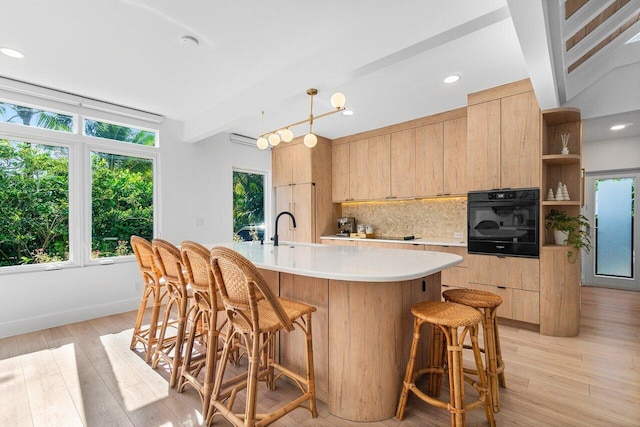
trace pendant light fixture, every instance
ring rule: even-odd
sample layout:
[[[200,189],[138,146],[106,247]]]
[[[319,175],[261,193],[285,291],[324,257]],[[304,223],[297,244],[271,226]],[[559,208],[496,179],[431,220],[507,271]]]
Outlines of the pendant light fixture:
[[[339,92],[333,94],[331,98],[331,103],[335,110],[316,116],[313,115],[313,97],[318,93],[317,89],[311,88],[305,92],[310,96],[310,113],[307,119],[291,124],[270,132],[264,133],[261,127],[262,134],[258,137],[257,144],[258,148],[263,150],[268,148],[269,144],[276,147],[281,141],[286,142],[292,141],[294,136],[291,128],[300,124],[309,123],[309,133],[304,136],[304,145],[312,149],[317,143],[317,137],[313,132],[313,126],[314,120],[331,115],[338,112],[345,110],[346,97]],[[264,110],[261,115],[264,117]]]

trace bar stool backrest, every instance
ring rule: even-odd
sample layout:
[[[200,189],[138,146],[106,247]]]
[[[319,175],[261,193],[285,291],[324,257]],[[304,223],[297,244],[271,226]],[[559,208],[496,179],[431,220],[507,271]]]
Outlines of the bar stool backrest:
[[[283,308],[271,290],[266,280],[253,263],[238,253],[228,248],[219,246],[212,249],[210,255],[210,261],[214,276],[229,318],[233,323],[234,314],[244,317],[245,321],[253,323],[253,328],[258,327],[259,320],[258,303],[261,294],[264,297],[272,310],[271,314],[275,315],[283,328],[288,331],[293,331],[293,325]],[[251,314],[251,319],[247,318],[247,314]],[[251,312],[246,314],[241,313],[247,311]]]
[[[148,284],[153,284],[157,282],[157,269],[154,260],[154,256],[151,242],[141,237],[133,235],[135,236],[131,236],[131,245],[144,280]]]
[[[209,259],[210,257],[209,250],[197,242],[189,241],[185,241],[181,243],[181,255],[184,268],[187,276],[186,279],[190,283],[191,289],[199,304],[203,302],[200,295],[207,295],[208,299],[207,303],[211,304],[211,308],[223,308],[221,299],[218,297],[218,293],[216,289],[215,279],[212,272]]]
[[[155,258],[155,262],[159,272],[165,280],[167,286],[174,289],[175,292],[180,288],[185,287],[187,282],[184,276],[182,266],[182,259],[180,251],[176,246],[166,240],[158,239],[154,239],[152,242],[152,246]]]

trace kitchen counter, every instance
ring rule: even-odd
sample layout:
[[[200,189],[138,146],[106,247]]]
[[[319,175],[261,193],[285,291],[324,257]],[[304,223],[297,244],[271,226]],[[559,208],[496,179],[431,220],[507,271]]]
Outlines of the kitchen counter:
[[[412,305],[420,301],[440,299],[441,270],[454,266],[462,262],[462,257],[452,254],[427,251],[391,250],[380,248],[280,242],[280,246],[255,242],[236,242],[222,244],[239,252],[260,268],[272,287],[283,297],[311,304],[317,308],[312,320],[315,381],[317,398],[327,402],[330,414],[348,420],[368,423],[385,420],[394,416],[412,341],[413,327]],[[294,332],[280,334],[278,354],[281,362],[295,370],[304,371],[304,335]],[[423,364],[428,360],[429,330],[425,330],[426,339],[421,341],[416,363]]]
[[[383,242],[392,243],[411,244],[428,245],[445,246],[466,247],[467,243],[463,241],[435,241],[424,239],[402,240],[395,239],[373,238],[359,238],[341,237],[333,235],[329,235],[327,236],[321,236],[321,239],[334,240],[366,241]]]
[[[351,246],[340,246],[305,243],[293,243],[281,242],[277,247],[270,243],[248,242],[234,242],[222,245],[233,249],[247,258],[259,268],[317,278],[364,282],[394,282],[415,279],[430,275],[462,262],[462,257],[453,254],[415,251],[399,254],[382,249]],[[407,242],[412,244],[416,240]]]

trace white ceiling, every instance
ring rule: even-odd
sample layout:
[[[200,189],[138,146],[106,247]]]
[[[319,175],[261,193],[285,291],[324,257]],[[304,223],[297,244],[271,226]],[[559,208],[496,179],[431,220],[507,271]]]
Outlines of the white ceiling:
[[[296,0],[215,2],[208,0],[173,1],[169,0],[33,0],[3,2],[0,45],[18,49],[26,55],[21,61],[0,55],[0,76],[158,114],[184,122],[184,141],[194,142],[223,131],[251,136],[309,117],[308,87],[318,88],[313,111],[317,114],[330,110],[329,98],[334,91],[343,91],[354,116],[335,115],[316,121],[313,132],[331,139],[465,106],[467,94],[531,76],[542,109],[565,105],[581,108],[585,119],[584,140],[614,138],[600,131],[611,115],[627,114],[626,121],[635,123],[628,129],[640,133],[640,43],[625,45],[620,43],[576,69],[580,78],[566,76],[562,46],[571,29],[562,21],[563,10],[558,0],[461,0],[446,3],[439,0],[365,0],[312,2]],[[638,13],[640,0],[631,0],[622,12],[626,17]],[[455,73],[462,79],[454,85],[443,84],[443,77]],[[197,38],[200,44],[191,47],[180,42],[183,35]],[[640,31],[638,22],[625,33],[625,40]],[[592,8],[575,19],[587,20],[598,12]],[[306,125],[292,129],[297,136],[306,133]],[[590,2],[607,5],[616,0]]]

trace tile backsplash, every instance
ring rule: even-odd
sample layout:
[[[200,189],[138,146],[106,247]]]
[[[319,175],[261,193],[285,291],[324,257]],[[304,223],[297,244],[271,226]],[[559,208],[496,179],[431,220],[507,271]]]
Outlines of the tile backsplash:
[[[440,198],[413,200],[407,200],[372,202],[352,202],[342,203],[342,216],[355,217],[357,224],[373,224],[375,234],[383,236],[398,236],[413,235],[417,238],[441,242],[466,241],[466,212],[467,201],[466,197],[453,197],[449,198]],[[462,233],[463,239],[453,237],[456,232]]]

